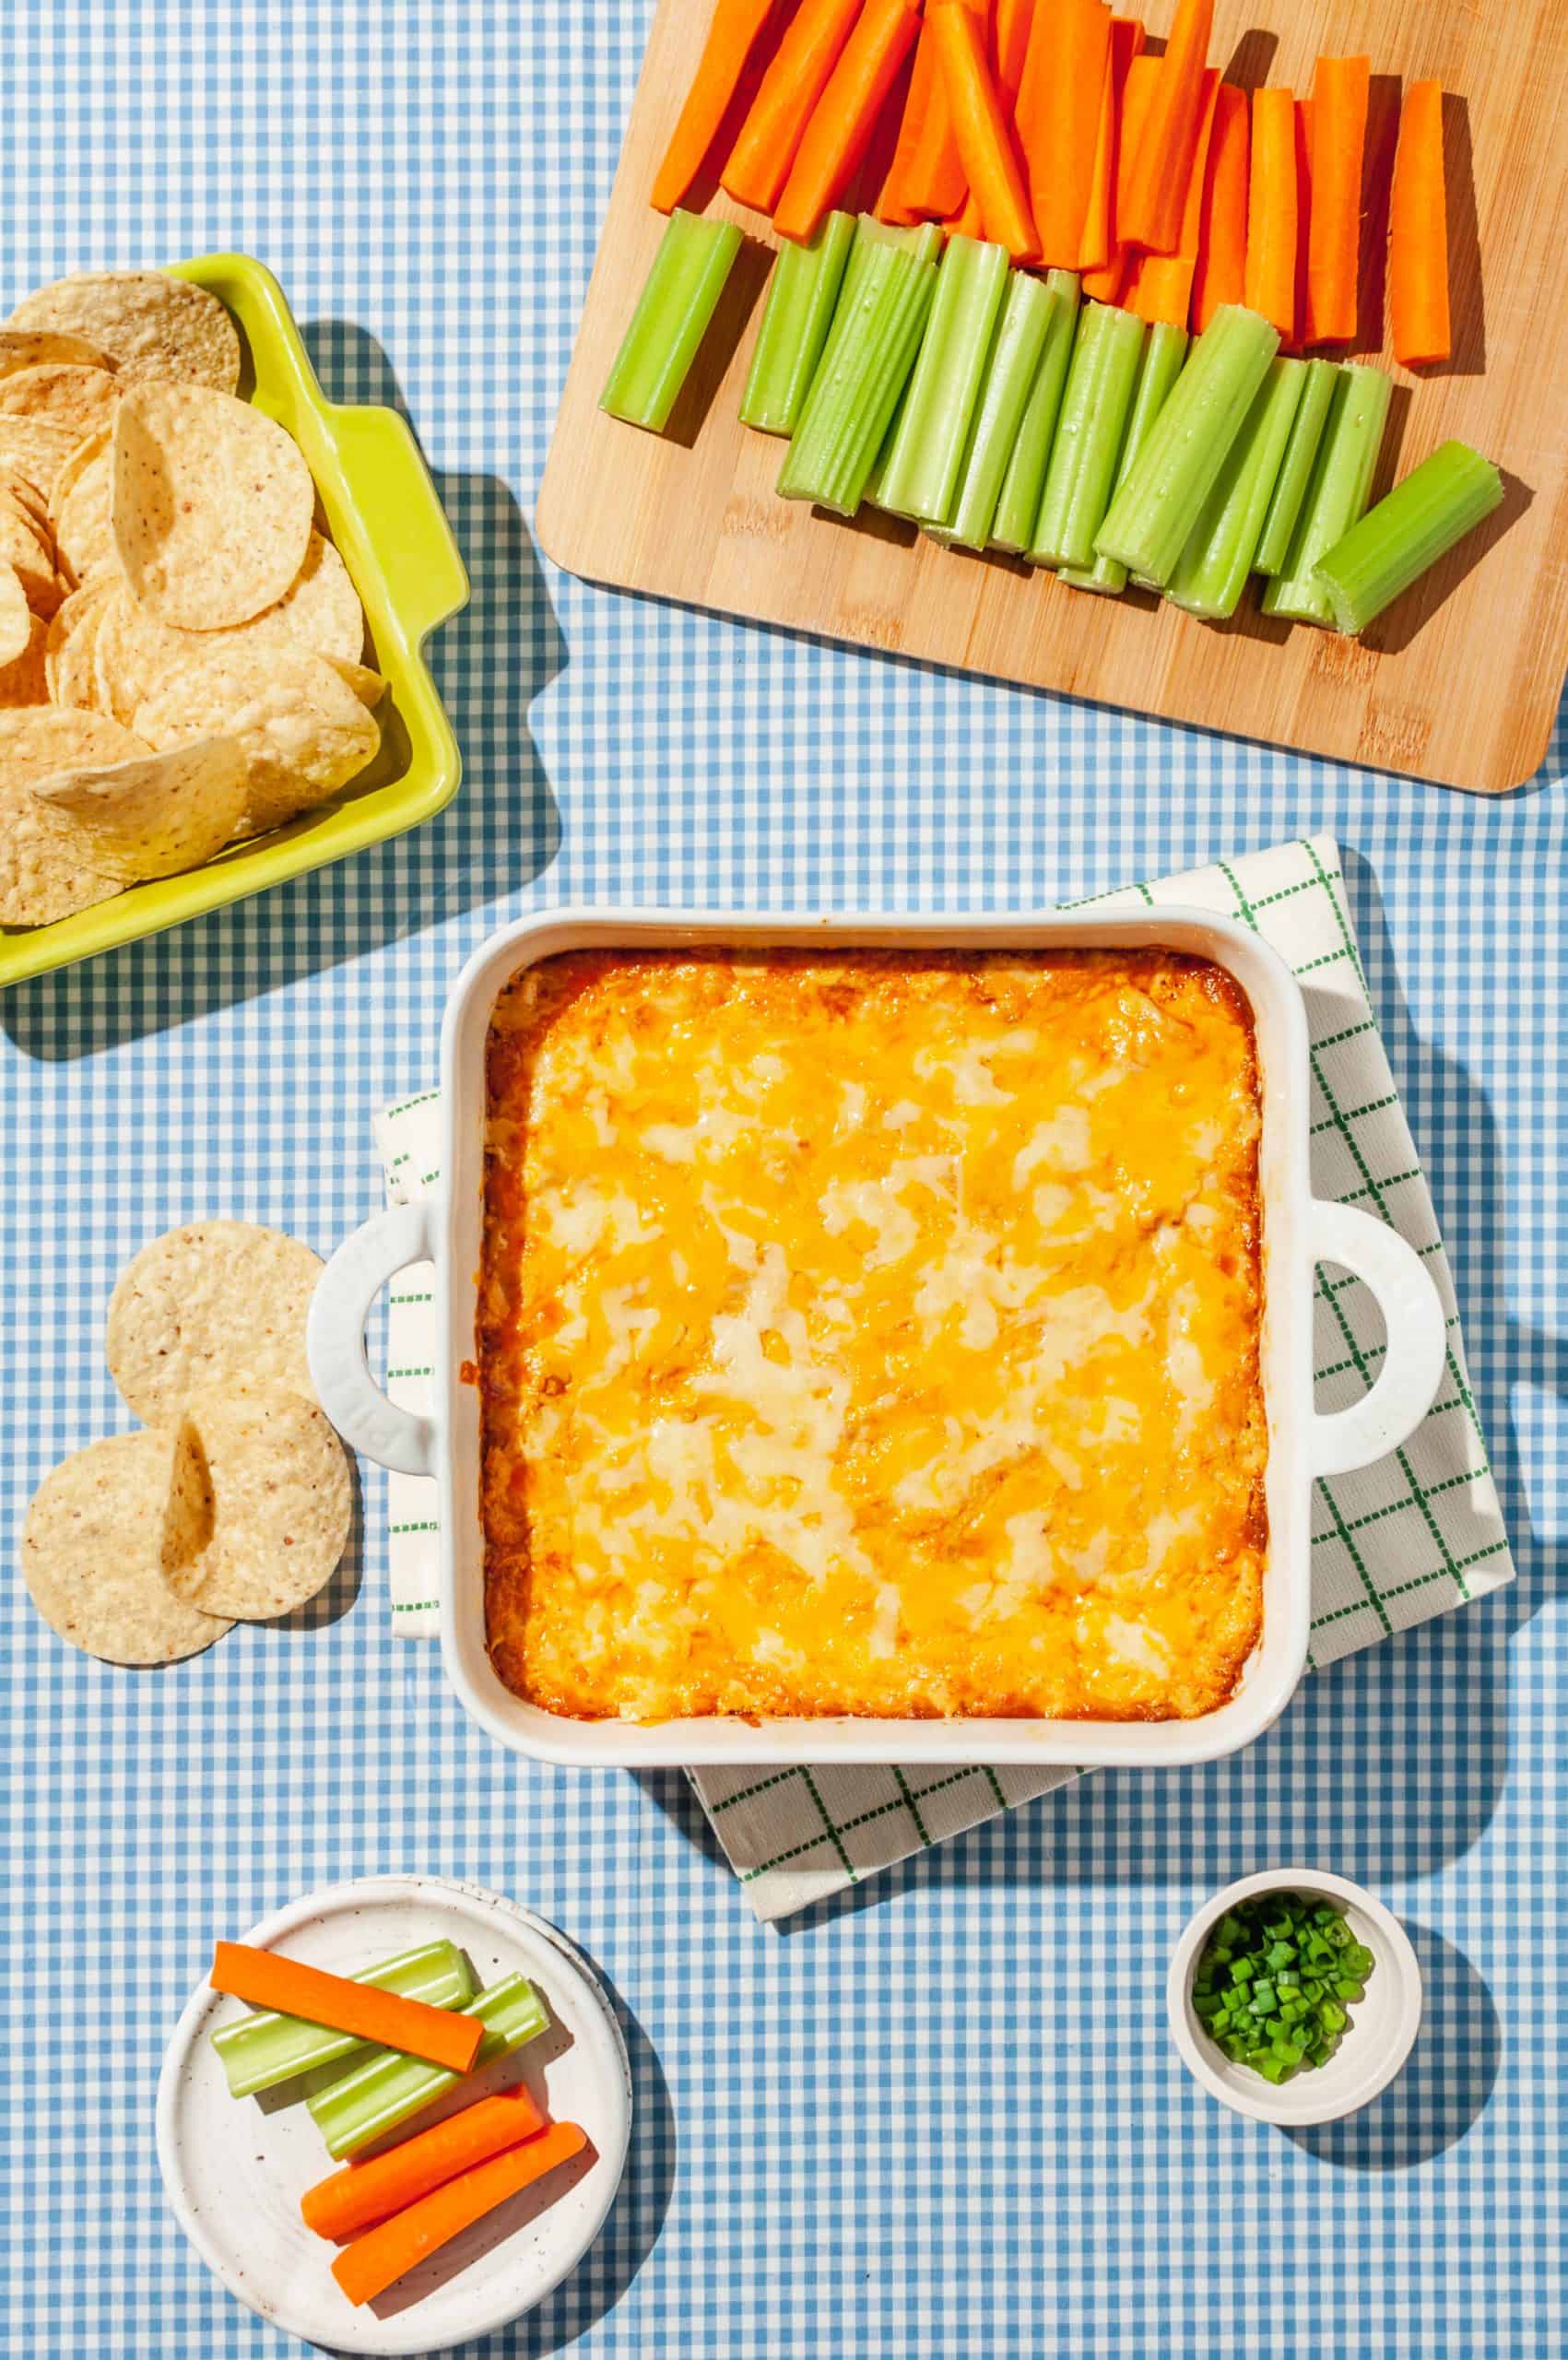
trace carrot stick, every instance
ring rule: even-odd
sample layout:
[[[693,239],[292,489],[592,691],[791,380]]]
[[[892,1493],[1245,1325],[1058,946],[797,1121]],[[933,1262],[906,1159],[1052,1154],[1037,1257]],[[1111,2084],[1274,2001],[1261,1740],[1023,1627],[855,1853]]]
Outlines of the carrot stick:
[[[921,117],[906,145],[902,127],[899,146],[877,209],[878,217],[892,223],[911,224],[923,219],[948,220],[964,206],[966,185],[937,61],[937,49],[927,19],[921,29],[910,93],[911,107],[919,85],[923,100]],[[988,0],[964,0],[985,24],[988,15]]]
[[[1244,301],[1248,202],[1249,117],[1246,91],[1228,84],[1220,85],[1208,161],[1193,292],[1192,328],[1201,334],[1220,306]]]
[[[586,2134],[573,2123],[559,2123],[522,2145],[491,2157],[441,2186],[355,2239],[333,2260],[332,2272],[349,2301],[358,2307],[374,2298],[427,2257],[522,2189],[584,2149]]]
[[[1364,142],[1370,88],[1370,60],[1365,56],[1317,58],[1313,93],[1312,201],[1309,238],[1308,279],[1313,340],[1349,344],[1356,336],[1361,207]]]
[[[1108,265],[1115,249],[1114,198],[1120,126],[1127,73],[1143,48],[1144,26],[1138,18],[1113,17],[1109,53],[1101,97],[1101,108],[1087,210],[1079,248],[1079,268],[1084,271],[1097,270]]]
[[[1295,141],[1297,188],[1297,248],[1294,338],[1291,342],[1292,349],[1304,349],[1314,339],[1308,273],[1311,211],[1312,101],[1310,98],[1295,101]]]
[[[1110,53],[1111,15],[1102,0],[1038,0],[1016,111],[1020,140],[1027,164],[1030,204],[1044,266],[1077,269],[1091,195],[1103,88]]]
[[[1025,66],[1037,0],[997,0],[995,29],[995,50],[996,80],[1005,108],[1010,118],[1014,113]]]
[[[1212,26],[1213,0],[1177,0],[1176,15],[1157,77],[1144,136],[1133,156],[1119,230],[1125,242],[1166,254],[1176,251],[1201,113],[1204,74]]]
[[[1394,352],[1400,363],[1418,366],[1448,360],[1452,350],[1445,187],[1443,137],[1443,94],[1439,82],[1428,79],[1411,84],[1404,99],[1394,170],[1390,210],[1389,291]]]
[[[807,125],[860,12],[860,0],[803,0],[770,65],[720,175],[722,187],[739,201],[769,214],[776,204]]]
[[[1297,184],[1295,146],[1295,102],[1290,90],[1267,87],[1254,92],[1244,281],[1245,306],[1267,318],[1284,338],[1292,335],[1294,325],[1297,232]]]
[[[1124,305],[1147,321],[1186,327],[1190,310],[1201,226],[1208,159],[1220,88],[1220,69],[1206,67],[1198,130],[1176,253],[1168,256],[1146,253],[1137,257]]]
[[[716,0],[702,55],[653,187],[651,201],[654,208],[667,214],[678,205],[697,175],[737,88],[750,52],[772,10],[772,0]]]
[[[1133,259],[1118,230],[1132,165],[1132,155],[1143,138],[1161,61],[1140,54],[1131,62],[1124,87],[1118,136],[1114,206],[1115,245],[1106,265],[1084,272],[1081,284],[1084,298],[1108,302],[1119,301],[1129,276]]]
[[[774,213],[774,227],[782,236],[808,242],[823,215],[834,206],[862,159],[877,121],[920,28],[918,0],[867,0],[825,86],[804,133]]]
[[[1039,248],[1021,171],[1010,142],[995,80],[986,57],[983,29],[961,0],[934,0],[928,18],[937,44],[937,54],[960,157],[969,186],[975,195],[985,237],[1005,246],[1014,262],[1037,259]]]
[[[978,201],[971,192],[966,197],[962,207],[944,225],[951,235],[980,239],[984,236],[984,227]]]
[[[306,2191],[300,2202],[304,2224],[323,2238],[343,2241],[406,2207],[473,2165],[532,2138],[545,2127],[545,2119],[525,2086],[519,2085],[477,2103],[379,2155],[346,2165]]]
[[[218,1941],[209,1980],[212,1988],[256,2006],[343,2032],[421,2059],[462,2075],[470,2070],[485,2025],[473,2015],[458,2014],[312,1967],[276,1953]]]

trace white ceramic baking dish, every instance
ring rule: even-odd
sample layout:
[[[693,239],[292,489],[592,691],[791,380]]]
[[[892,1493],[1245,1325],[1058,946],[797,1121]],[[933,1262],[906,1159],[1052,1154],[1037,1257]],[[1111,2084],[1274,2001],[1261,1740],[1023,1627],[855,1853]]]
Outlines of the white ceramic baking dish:
[[[1404,1441],[1432,1404],[1444,1365],[1444,1328],[1439,1299],[1424,1266],[1397,1233],[1364,1212],[1312,1198],[1308,1167],[1309,1058],[1300,987],[1276,953],[1243,925],[1192,909],[1167,907],[1117,914],[796,916],[571,909],[530,917],[498,933],[469,960],[448,1001],[442,1044],[442,1189],[439,1197],[379,1214],[343,1245],[321,1279],[310,1318],[310,1363],[324,1408],[348,1441],[381,1464],[440,1480],[442,1641],[447,1671],[466,1708],[507,1746],[563,1764],[638,1766],[846,1761],[1177,1765],[1225,1754],[1259,1735],[1285,1707],[1304,1667],[1310,1616],[1310,1508],[1313,1477],[1367,1464]],[[1202,1719],[1152,1723],[999,1719],[928,1720],[695,1718],[648,1726],[573,1720],[526,1704],[499,1680],[486,1653],[479,1487],[479,1394],[458,1372],[477,1357],[475,1315],[481,1251],[486,1037],[496,996],[525,964],[571,950],[696,945],[1013,949],[1161,947],[1214,960],[1238,981],[1254,1011],[1263,1092],[1262,1184],[1266,1302],[1262,1364],[1269,1443],[1266,1484],[1269,1529],[1261,1637],[1231,1700]],[[1383,1371],[1363,1398],[1331,1416],[1314,1411],[1311,1304],[1315,1264],[1339,1264],[1362,1277],[1380,1301],[1389,1340]],[[363,1329],[375,1294],[404,1267],[429,1260],[436,1265],[437,1368],[433,1413],[419,1417],[389,1402],[368,1371]]]

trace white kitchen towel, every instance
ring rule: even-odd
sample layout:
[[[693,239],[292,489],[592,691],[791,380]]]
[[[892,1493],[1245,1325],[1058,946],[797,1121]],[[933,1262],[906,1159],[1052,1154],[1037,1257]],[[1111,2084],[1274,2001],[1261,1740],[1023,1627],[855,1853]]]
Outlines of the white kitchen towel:
[[[1496,1589],[1514,1570],[1468,1378],[1448,1264],[1424,1178],[1371,1008],[1350,926],[1337,845],[1318,837],[1094,899],[1095,909],[1185,903],[1241,917],[1277,949],[1302,982],[1308,1014],[1313,1073],[1312,1175],[1315,1193],[1370,1210],[1400,1232],[1431,1265],[1448,1322],[1448,1369],[1433,1407],[1409,1444],[1370,1468],[1316,1484],[1313,1517],[1313,1626],[1309,1665],[1315,1668]],[[1079,1774],[1061,1768],[803,1765],[784,1770],[701,1769],[691,1780],[759,1918],[779,1918]],[[1342,1407],[1362,1391],[1382,1360],[1381,1316],[1360,1281],[1318,1270],[1315,1311],[1316,1398],[1322,1410]],[[396,1628],[411,1636],[438,1630],[436,1486],[395,1474],[389,1481],[392,1601]],[[428,1409],[433,1343],[432,1275],[428,1267],[401,1272],[390,1293],[387,1386],[394,1398],[413,1409]],[[406,1202],[433,1189],[439,1179],[438,1092],[430,1089],[386,1110],[374,1124],[390,1201]]]

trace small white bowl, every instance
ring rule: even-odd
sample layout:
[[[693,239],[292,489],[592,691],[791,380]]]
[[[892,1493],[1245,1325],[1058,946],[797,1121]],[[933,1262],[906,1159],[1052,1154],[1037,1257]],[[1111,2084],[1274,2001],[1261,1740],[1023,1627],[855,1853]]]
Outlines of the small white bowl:
[[[1216,1896],[1188,1923],[1173,1958],[1167,1984],[1168,2012],[1176,2045],[1188,2070],[1209,2094],[1239,2114],[1286,2127],[1303,2127],[1342,2118],[1365,2106],[1389,2085],[1409,2058],[1422,2017],[1422,1985],[1417,1955],[1397,1919],[1364,1888],[1318,1869],[1280,1869],[1237,1881]],[[1193,2009],[1192,1988],[1201,1950],[1218,1919],[1239,1903],[1269,1891],[1319,1896],[1339,1904],[1355,1940],[1373,1952],[1376,1963],[1366,1981],[1364,2000],[1350,2004],[1350,2022],[1328,2062],[1276,2086],[1248,2066],[1232,2062],[1209,2036]]]

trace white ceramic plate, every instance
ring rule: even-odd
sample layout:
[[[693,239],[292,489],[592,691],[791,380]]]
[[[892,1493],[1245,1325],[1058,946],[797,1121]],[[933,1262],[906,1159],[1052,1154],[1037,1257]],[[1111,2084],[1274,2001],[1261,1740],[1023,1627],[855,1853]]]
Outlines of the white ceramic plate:
[[[466,2096],[525,2080],[552,2118],[577,2120],[589,2134],[585,2154],[502,2206],[368,2306],[352,2307],[329,2272],[335,2248],[306,2229],[297,2210],[302,2191],[336,2167],[295,2087],[234,2101],[206,2036],[244,2011],[202,1984],[188,2001],[165,2055],[157,2106],[157,2150],[166,2189],[182,2227],[209,2268],[254,2312],[300,2337],[334,2350],[379,2355],[430,2354],[497,2329],[539,2303],[573,2268],[600,2229],[622,2177],[631,2127],[631,2075],[623,2038],[607,1998],[580,1954],[537,1915],[477,1886],[432,1877],[367,1879],[302,1898],[253,1929],[244,1940],[343,1974],[430,1940],[447,1938],[467,1953],[481,1986],[520,1969],[546,2000],[552,2021],[545,2034],[474,2078]],[[454,2110],[452,2098],[419,2120]]]

